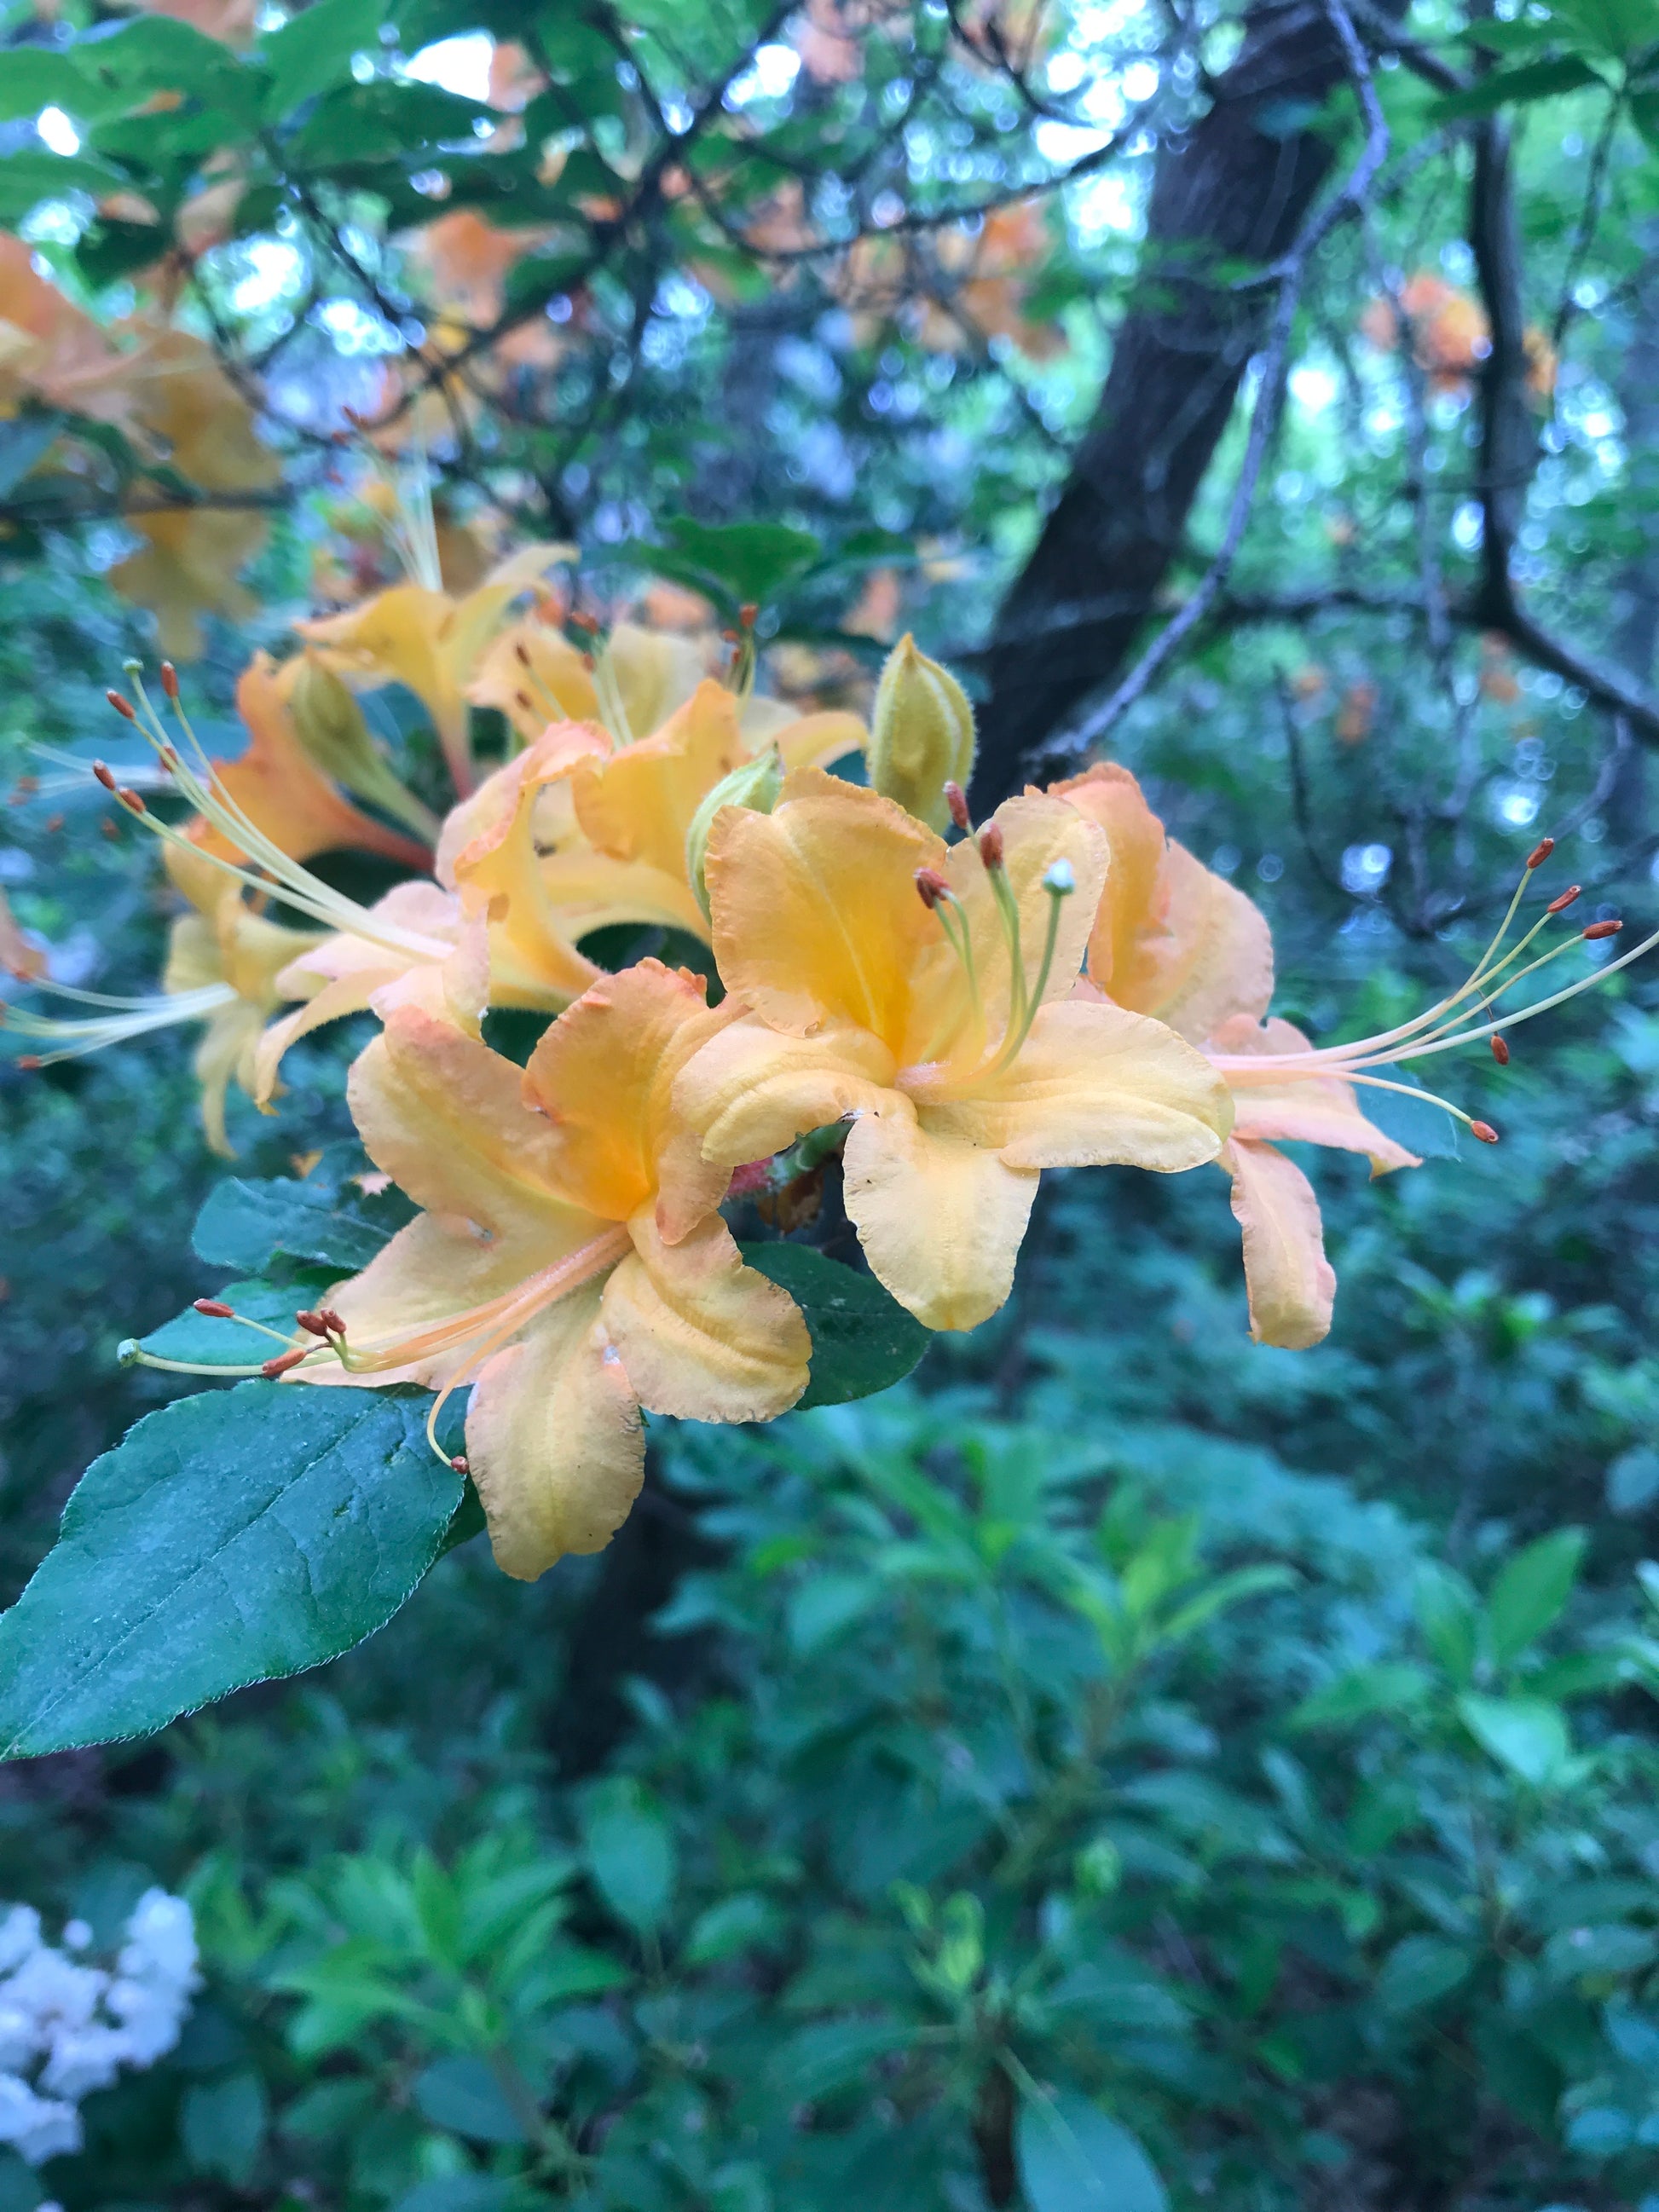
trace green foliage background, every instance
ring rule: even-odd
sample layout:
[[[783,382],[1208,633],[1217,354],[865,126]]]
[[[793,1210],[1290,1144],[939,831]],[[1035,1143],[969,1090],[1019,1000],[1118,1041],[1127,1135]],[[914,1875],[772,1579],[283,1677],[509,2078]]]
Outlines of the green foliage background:
[[[470,2212],[574,2200],[612,2212],[968,2212],[1022,2200],[1030,2212],[1659,2207],[1659,1571],[1645,1565],[1659,1501],[1658,986],[1638,974],[1516,1038],[1515,1064],[1447,1078],[1504,1139],[1367,1188],[1357,1162],[1314,1163],[1341,1288],[1334,1335],[1310,1355],[1252,1348],[1221,1178],[1051,1177],[1012,1304],[888,1396],[734,1438],[660,1426],[644,1525],[694,1540],[695,1562],[623,1666],[625,1726],[590,1759],[596,1562],[519,1589],[463,1544],[380,1637],[300,1683],[253,1689],[147,1743],[58,1755],[0,1772],[0,1893],[107,1928],[152,1878],[193,1899],[208,1983],[177,2053],[87,2104],[88,2149],[45,2171],[0,2168],[0,2203]],[[1587,905],[1650,912],[1655,832],[1643,776],[1579,691],[1526,667],[1517,697],[1480,689],[1478,640],[1436,666],[1417,618],[1382,605],[1419,553],[1401,473],[1413,428],[1353,327],[1376,283],[1361,240],[1339,236],[1303,320],[1291,405],[1237,578],[1237,607],[1114,736],[1183,838],[1262,901],[1281,949],[1281,1007],[1326,1037],[1387,1025],[1464,969],[1533,836],[1565,815]],[[789,608],[798,634],[835,633],[850,584],[899,539],[942,547],[951,574],[906,569],[907,619],[965,668],[1091,406],[1132,261],[1132,234],[1073,223],[1047,276],[1073,343],[1057,363],[933,356],[897,330],[860,341],[818,297],[780,335],[752,292],[727,316],[667,300],[611,420],[592,358],[569,365],[561,419],[505,433],[526,507],[563,505],[603,578],[671,512],[789,520],[829,549]],[[74,1478],[169,1386],[116,1367],[114,1349],[218,1281],[190,1255],[190,1223],[219,1173],[199,1146],[185,1041],[173,1034],[29,1080],[0,1068],[0,1553],[10,1598],[42,1555]],[[1638,84],[1580,298],[1528,512],[1529,588],[1575,632],[1650,673],[1656,487],[1638,417],[1653,327],[1655,186]],[[21,773],[37,740],[94,750],[102,687],[146,629],[101,584],[109,551],[37,512],[0,550],[0,766]],[[22,921],[55,943],[94,932],[101,988],[144,988],[166,923],[146,854],[100,835],[88,799],[20,805],[0,835],[5,885]],[[1594,9],[1511,18],[1555,72],[1524,121],[1522,216],[1546,321],[1566,266],[1604,97],[1562,63]],[[403,210],[420,143],[362,137],[380,90],[321,83],[299,128],[352,210]],[[270,1176],[341,1131],[348,1038],[308,1049],[278,1122],[240,1115],[239,1172]],[[1431,264],[1467,282],[1447,158],[1407,167],[1371,242],[1401,272]],[[1449,586],[1471,574],[1467,396],[1427,398],[1418,458]],[[267,634],[216,630],[192,684],[223,714],[236,669],[298,604],[315,521],[301,501],[262,563]],[[73,283],[120,282],[124,239],[112,224],[39,240]],[[1429,94],[1401,71],[1383,89],[1408,150],[1430,133]],[[1243,429],[1235,428],[1193,532],[1213,544]],[[1037,167],[1021,120],[987,109],[993,158]],[[598,147],[623,107],[609,61],[587,87]],[[471,26],[431,8],[404,44]],[[1389,872],[1369,889],[1352,857],[1386,845]],[[626,326],[626,270],[600,307]]]

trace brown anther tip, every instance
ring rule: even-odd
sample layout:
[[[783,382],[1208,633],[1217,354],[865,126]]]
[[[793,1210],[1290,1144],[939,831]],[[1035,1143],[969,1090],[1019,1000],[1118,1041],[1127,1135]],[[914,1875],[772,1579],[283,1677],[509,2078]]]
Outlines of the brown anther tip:
[[[985,826],[980,834],[978,842],[981,859],[988,870],[1000,868],[1004,865],[1005,844],[1003,831],[994,821]]]
[[[193,1310],[204,1317],[217,1318],[234,1318],[234,1308],[224,1301],[204,1297],[193,1301]]]
[[[514,693],[515,704],[524,710],[534,712],[532,702],[526,692],[520,690]]]
[[[745,602],[739,607],[738,615],[739,623],[744,628],[751,628],[758,617],[759,604],[755,602]]]
[[[12,803],[16,804],[35,794],[40,788],[40,780],[36,775],[26,774],[18,777],[13,787]]]
[[[1496,1145],[1500,1141],[1498,1133],[1489,1123],[1475,1119],[1469,1123],[1471,1133],[1481,1142],[1490,1145]]]
[[[115,795],[121,805],[135,815],[142,816],[145,811],[145,803],[139,794],[129,787],[120,787],[116,789]]]
[[[958,830],[965,832],[972,827],[965,795],[961,786],[954,781],[947,781],[944,787],[944,794],[952,823]]]
[[[260,1371],[264,1379],[276,1380],[298,1364],[308,1356],[307,1348],[302,1346],[295,1348],[263,1364]]]
[[[465,1476],[470,1473],[469,1464],[465,1457],[459,1455],[451,1456],[449,1462],[452,1470]]]
[[[34,1054],[19,1055],[14,1064],[20,1069],[31,1072],[39,1070],[43,1064],[40,1056]]]
[[[161,665],[160,675],[162,690],[169,700],[175,702],[179,698],[179,681],[175,665],[169,660],[164,660]]]
[[[130,721],[137,721],[136,711],[127,699],[114,689],[109,689],[106,694],[107,701],[114,709]]]
[[[923,904],[931,911],[948,891],[947,879],[938,871],[927,866],[922,866],[915,871],[914,879]]]
[[[1559,914],[1572,904],[1582,894],[1582,885],[1574,884],[1549,903],[1546,910],[1548,915]]]
[[[1596,921],[1586,927],[1582,933],[1585,941],[1596,941],[1609,938],[1620,933],[1624,926],[1621,920],[1609,919]]]
[[[520,665],[527,669],[532,666],[532,659],[527,647],[521,639],[514,642],[514,653]]]
[[[99,759],[92,763],[92,772],[95,779],[107,790],[113,792],[118,788],[113,773],[102,760]]]
[[[1506,1042],[1500,1035],[1493,1034],[1489,1040],[1492,1057],[1499,1066],[1508,1066],[1510,1060],[1510,1050]]]
[[[175,749],[170,744],[165,744],[161,749],[158,757],[161,766],[168,774],[176,773],[179,766],[179,757]]]
[[[722,629],[720,635],[724,642],[735,646],[740,643],[739,633],[734,629],[729,627]]]
[[[1536,846],[1528,858],[1526,866],[1528,871],[1535,870],[1548,859],[1555,848],[1555,839],[1546,836]]]
[[[345,1332],[345,1324],[343,1318],[333,1309],[320,1309],[319,1312],[319,1317],[331,1333],[343,1337]]]
[[[42,826],[46,834],[56,834],[61,831],[64,825],[65,817],[59,811],[49,817]]]
[[[319,1313],[309,1310],[298,1310],[295,1316],[297,1326],[309,1334],[320,1338],[325,1338],[329,1333],[326,1324]]]
[[[574,611],[568,617],[570,626],[587,635],[597,636],[601,627],[598,618],[590,613]]]

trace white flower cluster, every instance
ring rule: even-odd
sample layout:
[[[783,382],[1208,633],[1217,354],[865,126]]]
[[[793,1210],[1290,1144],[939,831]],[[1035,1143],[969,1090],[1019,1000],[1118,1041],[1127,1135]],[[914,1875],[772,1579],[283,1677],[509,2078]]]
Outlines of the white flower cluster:
[[[176,2043],[199,1979],[192,1914],[187,1902],[155,1887],[144,1893],[131,1915],[112,1971],[76,1960],[92,1942],[92,1929],[82,1920],[66,1923],[59,1949],[43,1942],[39,1912],[15,1905],[0,1917],[0,2141],[33,2165],[82,2147],[81,2099],[113,2082],[121,2067],[147,2068]]]

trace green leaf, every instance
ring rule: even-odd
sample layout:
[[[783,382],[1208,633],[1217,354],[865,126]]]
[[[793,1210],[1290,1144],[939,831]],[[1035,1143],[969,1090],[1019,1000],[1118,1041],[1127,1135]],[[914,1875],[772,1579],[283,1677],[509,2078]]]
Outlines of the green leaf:
[[[797,1409],[838,1403],[873,1395],[902,1379],[915,1367],[930,1342],[930,1332],[894,1299],[877,1280],[807,1246],[777,1243],[744,1244],[742,1251],[748,1264],[787,1291],[799,1307],[813,1342],[811,1378]]]
[[[1016,2150],[1020,2181],[1030,2212],[1167,2212],[1168,2197],[1159,2177],[1137,2138],[1085,2097],[1064,2090],[1053,2097],[1022,2101],[1016,2125]]]
[[[587,1863],[593,1882],[617,1917],[641,1934],[651,1932],[661,1924],[672,1898],[677,1879],[677,1857],[672,1834],[656,1802],[636,1782],[618,1778],[601,1784],[590,1794],[584,1808],[583,1828]]]
[[[398,2201],[393,2212],[505,2212],[516,2203],[530,2203],[529,2196],[512,2182],[474,2172],[438,2176],[422,2182]]]
[[[261,40],[258,51],[270,68],[270,82],[265,101],[266,117],[276,122],[303,101],[350,77],[350,63],[356,52],[380,51],[380,27],[385,14],[382,0],[313,0],[313,4]]]
[[[39,46],[9,46],[0,70],[0,121],[33,119],[46,106],[58,106],[74,120],[84,121],[100,110],[100,97],[69,54]]]
[[[526,2140],[525,2130],[508,2101],[492,2068],[483,2057],[457,2053],[434,2061],[418,2075],[413,2085],[414,2100],[421,2113],[434,2125],[482,2142],[522,2143]]]
[[[637,541],[618,549],[618,556],[704,592],[730,611],[746,602],[766,604],[819,558],[819,542],[811,534],[779,523],[757,522],[709,526],[681,517],[665,525],[665,545],[655,546]]]
[[[682,1957],[689,1966],[719,1963],[758,1948],[777,1943],[782,1930],[782,1917],[775,1904],[758,1892],[742,1892],[706,1908],[693,1925]]]
[[[258,1382],[178,1401],[149,1415],[88,1468],[66,1506],[58,1541],[0,1626],[0,1756],[16,1757],[143,1735],[246,1683],[294,1674],[340,1655],[377,1630],[405,1601],[431,1565],[461,1493],[461,1477],[431,1451],[423,1437],[424,1399]]]
[[[282,1345],[236,1321],[204,1316],[189,1308],[138,1340],[142,1350],[157,1357],[198,1366],[245,1367],[280,1354]],[[234,1305],[239,1316],[295,1335],[295,1311],[307,1302],[292,1285],[276,1285],[258,1279],[233,1283],[214,1295],[220,1302]]]
[[[1367,1119],[1389,1136],[1422,1158],[1454,1158],[1460,1156],[1456,1122],[1441,1108],[1431,1103],[1409,1067],[1393,1063],[1378,1063],[1373,1071],[1380,1079],[1405,1085],[1411,1092],[1422,1092],[1421,1097],[1400,1091],[1370,1087],[1365,1092],[1363,1109]]]
[[[64,418],[55,412],[36,412],[0,423],[0,497],[9,494],[51,447],[64,427]]]
[[[1480,1616],[1476,1595],[1464,1579],[1453,1570],[1431,1560],[1419,1567],[1414,1593],[1415,1609],[1424,1639],[1439,1666],[1455,1685],[1464,1687],[1473,1682],[1477,1658]]]
[[[46,199],[60,199],[80,190],[99,199],[121,188],[128,182],[124,172],[111,164],[88,155],[64,156],[42,150],[26,149],[0,159],[0,224],[15,229],[37,205]]]
[[[1493,1582],[1486,1602],[1486,1637],[1492,1657],[1500,1668],[1508,1665],[1557,1621],[1571,1595],[1587,1545],[1584,1530],[1570,1527],[1553,1531],[1508,1560]]]
[[[1493,70],[1469,87],[1443,97],[1430,106],[1427,119],[1434,123],[1487,116],[1506,105],[1525,103],[1601,83],[1601,78],[1577,56],[1560,56],[1522,64],[1510,69]]]
[[[1478,1742],[1496,1759],[1532,1786],[1542,1788],[1559,1778],[1571,1756],[1571,1741],[1565,1717],[1558,1707],[1536,1698],[1503,1699],[1469,1693],[1458,1698],[1457,1712]]]
[[[407,1203],[393,1191],[370,1197],[345,1180],[337,1183],[319,1170],[306,1181],[279,1178],[259,1182],[233,1177],[210,1192],[198,1219],[191,1240],[198,1256],[210,1265],[234,1269],[250,1275],[264,1273],[280,1256],[354,1272],[368,1265],[409,1217]]]
[[[1471,1972],[1472,1961],[1466,1949],[1437,1937],[1420,1935],[1406,1937],[1394,1948],[1384,1962],[1376,1986],[1377,2001],[1386,2011],[1401,2014],[1431,2006],[1462,1984]]]
[[[591,255],[568,251],[529,254],[514,266],[507,276],[503,295],[505,307],[513,314],[543,309],[549,301],[567,290],[591,264]]]
[[[817,2021],[789,2036],[773,2053],[765,2068],[769,2084],[792,2102],[812,2102],[860,2081],[878,2060],[908,2047],[915,2039],[917,2029],[903,2021],[862,2020]]]
[[[222,2081],[195,2085],[186,2094],[180,2110],[179,2134],[194,2169],[240,2187],[251,2181],[266,2133],[268,2117],[264,2091],[258,2075],[244,2071]]]
[[[1404,1715],[1420,1703],[1432,1686],[1432,1678],[1425,1668],[1407,1662],[1381,1662],[1353,1668],[1306,1698],[1289,1717],[1292,1729],[1340,1728],[1383,1711]]]

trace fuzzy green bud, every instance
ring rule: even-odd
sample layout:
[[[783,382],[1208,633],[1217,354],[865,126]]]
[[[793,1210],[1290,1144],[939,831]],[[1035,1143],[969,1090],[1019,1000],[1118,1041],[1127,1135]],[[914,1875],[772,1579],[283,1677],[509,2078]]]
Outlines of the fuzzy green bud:
[[[725,807],[735,806],[769,815],[776,805],[785,777],[778,750],[775,747],[734,769],[707,793],[694,815],[687,832],[685,854],[687,878],[706,917],[711,912],[704,878],[707,851],[715,818]]]
[[[870,752],[871,781],[876,789],[941,832],[951,818],[944,789],[948,782],[965,787],[970,779],[975,749],[974,710],[963,688],[945,667],[920,653],[908,632],[892,650],[883,670],[874,703]]]
[[[287,702],[293,727],[306,754],[322,771],[353,793],[380,807],[428,843],[434,842],[441,826],[430,811],[402,785],[370,732],[359,702],[343,681],[313,654],[307,653],[297,662],[288,687]]]

